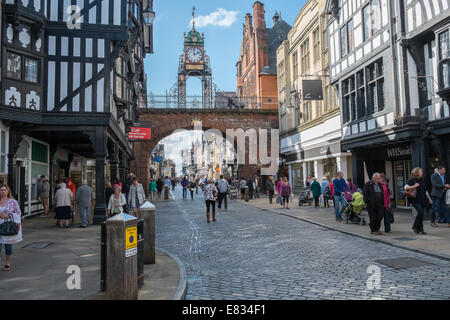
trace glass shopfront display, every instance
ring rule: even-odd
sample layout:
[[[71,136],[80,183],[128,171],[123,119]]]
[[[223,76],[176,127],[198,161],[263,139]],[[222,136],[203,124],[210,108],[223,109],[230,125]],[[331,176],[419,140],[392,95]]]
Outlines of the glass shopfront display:
[[[393,162],[394,168],[394,172],[395,180],[394,178],[395,186],[395,202],[397,207],[408,207],[409,205],[406,200],[407,200],[403,194],[404,188],[406,183],[409,179],[411,170],[411,160],[404,160],[398,161]]]

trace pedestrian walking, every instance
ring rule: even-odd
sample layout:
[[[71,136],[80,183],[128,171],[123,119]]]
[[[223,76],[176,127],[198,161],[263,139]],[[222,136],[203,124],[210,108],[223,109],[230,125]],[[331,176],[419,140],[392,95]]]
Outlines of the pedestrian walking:
[[[391,208],[391,199],[390,199],[392,192],[389,187],[388,185],[388,181],[384,173],[380,173],[381,179],[381,183],[383,187],[384,200],[384,204],[385,210],[383,219],[384,223],[384,232],[386,233],[390,233],[391,231],[391,223],[393,223],[394,222],[393,215]]]
[[[157,189],[158,197],[160,198],[162,194],[162,192],[164,185],[163,179],[160,176],[157,181]]]
[[[226,212],[227,210],[227,198],[229,191],[229,187],[228,183],[224,178],[222,174],[218,183],[218,201],[217,199],[218,204],[218,208],[221,209],[222,203],[223,200],[224,202],[224,208]]]
[[[384,199],[383,186],[381,182],[381,175],[378,173],[374,173],[371,180],[365,184],[363,191],[364,201],[366,205],[369,214],[370,224],[370,228],[371,234],[376,235],[381,235],[382,233],[380,232],[381,222],[385,214],[385,206]]]
[[[138,183],[138,179],[134,176],[132,180],[132,185],[130,186],[127,203],[129,208],[130,209],[131,209],[134,216],[138,218],[138,211],[140,207],[145,201],[146,198],[144,188],[143,190],[142,184]]]
[[[191,198],[191,200],[194,200],[194,192],[196,188],[196,182],[193,180],[192,180],[189,185],[188,187],[190,192]]]
[[[440,165],[432,176],[431,179],[432,188],[431,197],[433,203],[432,207],[431,216],[431,227],[437,227],[436,222],[436,217],[438,213],[439,219],[439,223],[447,223],[450,228],[450,222],[449,213],[446,204],[446,191],[450,189],[450,185],[446,181],[445,172],[446,174],[446,168],[442,165]]]
[[[50,184],[48,180],[45,175],[42,175],[41,178],[41,182],[40,193],[39,197],[40,197],[43,208],[43,213],[44,215],[48,215],[49,211],[49,200]]]
[[[156,196],[157,184],[155,180],[153,178],[149,184],[149,193],[152,201],[153,200],[157,197]]]
[[[186,176],[181,180],[181,184],[183,189],[182,188],[183,194],[183,198],[184,200],[187,199],[187,189],[190,184],[190,182],[188,178],[188,176]]]
[[[80,213],[81,224],[80,228],[87,228],[89,224],[89,218],[91,209],[92,193],[92,188],[87,185],[87,181],[83,179],[82,183],[82,186],[76,191],[76,195],[75,199]]]
[[[210,223],[210,214],[211,210],[209,209],[212,209],[212,214],[213,222],[216,222],[216,218],[215,205],[218,193],[218,191],[214,184],[212,180],[211,179],[207,181],[207,185],[205,187],[204,193],[207,211],[206,214],[207,219],[207,223]]]
[[[321,187],[321,191],[324,203],[324,207],[329,207],[329,201],[331,198],[331,194],[330,183],[327,179],[326,177],[322,177]]]
[[[283,177],[281,187],[280,195],[282,196],[283,200],[283,207],[286,209],[290,209],[289,206],[289,201],[292,191],[291,187],[286,177]]]
[[[122,194],[120,186],[116,185],[114,189],[114,194],[111,195],[108,201],[108,205],[107,210],[108,217],[111,217],[117,214],[123,213],[124,212],[123,207],[127,204],[125,196]]]
[[[74,185],[70,178],[68,178],[66,184],[66,188],[70,189],[73,194],[73,198],[75,198],[76,192],[76,188],[75,183]]]
[[[256,174],[254,177],[254,186],[255,194],[255,198],[260,198],[260,180],[258,176]]]
[[[423,171],[419,166],[411,171],[411,177],[408,181],[405,187],[405,196],[409,198],[413,207],[414,207],[417,212],[417,214],[413,225],[413,229],[416,234],[427,234],[424,230],[423,224],[424,210],[427,205],[427,200],[432,205],[432,200],[428,194],[426,190],[423,178]]]
[[[247,185],[249,189],[249,199],[253,199],[254,191],[254,180],[251,176],[247,181]]]
[[[245,191],[247,184],[247,183],[244,177],[242,177],[240,181],[241,198],[242,199],[244,200],[245,196]]]
[[[60,184],[59,188],[55,194],[54,198],[55,212],[55,219],[57,219],[57,224],[61,227],[69,228],[70,221],[72,216],[72,204],[74,199],[72,191],[66,187],[66,185],[64,182]]]
[[[333,181],[334,198],[335,202],[335,207],[334,205],[336,221],[341,221],[343,220],[341,216],[345,209],[347,205],[346,204],[343,197],[344,197],[345,192],[349,192],[349,190],[346,182],[344,178],[343,172],[338,172],[337,176]],[[342,204],[342,209],[340,209],[340,204]]]
[[[18,233],[14,235],[0,235],[0,259],[3,246],[5,249],[5,263],[2,271],[10,271],[13,252],[13,245],[18,243],[22,241],[22,232],[21,215],[21,211],[19,206],[17,202],[12,196],[11,191],[7,185],[0,185],[0,226],[8,221],[13,221],[18,227]]]
[[[269,202],[271,205],[273,201],[273,197],[275,192],[274,178],[273,176],[269,176],[269,178],[266,182],[266,186],[265,184],[267,194],[269,197]]]
[[[315,204],[315,208],[320,208],[319,201],[319,199],[322,193],[321,192],[321,186],[315,177],[312,178],[311,189]]]

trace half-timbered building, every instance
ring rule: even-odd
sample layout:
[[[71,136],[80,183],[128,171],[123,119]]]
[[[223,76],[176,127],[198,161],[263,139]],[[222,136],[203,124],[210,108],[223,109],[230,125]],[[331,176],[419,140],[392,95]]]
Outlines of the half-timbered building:
[[[423,167],[426,177],[432,173],[432,169],[439,162],[448,164],[449,157],[435,147],[429,147],[432,140],[437,147],[439,142],[433,136],[448,134],[448,104],[438,95],[446,92],[446,82],[440,78],[448,78],[448,40],[444,40],[443,51],[447,53],[439,54],[438,39],[448,36],[449,0],[327,0],[326,11],[330,18],[328,23],[331,81],[339,94],[343,135],[342,142],[342,149],[352,152],[352,169],[356,184],[360,186],[375,172],[385,172],[390,181],[390,186],[395,194],[395,204],[400,207],[405,206],[406,201],[401,192],[412,168]],[[441,147],[445,144],[441,138]]]
[[[100,222],[106,218],[104,186],[105,181],[116,178],[125,179],[133,155],[132,145],[127,139],[127,131],[131,123],[137,119],[137,103],[145,103],[146,79],[143,62],[146,54],[152,52],[152,26],[144,19],[145,13],[152,12],[153,0],[3,0],[2,27],[2,69],[0,103],[0,117],[9,129],[8,141],[9,145],[7,164],[8,183],[20,200],[26,215],[38,211],[39,205],[36,197],[37,177],[41,175],[49,176],[53,189],[59,181],[69,177],[77,184],[86,179],[95,190],[95,204],[94,223]]]

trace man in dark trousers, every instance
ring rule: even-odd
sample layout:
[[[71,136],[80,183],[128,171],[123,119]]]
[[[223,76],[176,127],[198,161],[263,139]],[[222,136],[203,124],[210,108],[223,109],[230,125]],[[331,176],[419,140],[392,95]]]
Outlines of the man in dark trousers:
[[[274,180],[273,176],[269,176],[269,178],[266,182],[266,186],[265,184],[267,195],[269,196],[269,200],[270,204],[272,204],[272,200],[275,192],[275,187]]]
[[[431,219],[431,223],[432,227],[437,227],[435,222],[436,218],[436,213],[438,213],[439,223],[447,223],[450,228],[450,221],[448,217],[447,207],[445,202],[446,190],[450,189],[450,185],[445,183],[446,181],[445,172],[446,174],[446,169],[444,166],[440,165],[435,173],[431,177],[432,188],[431,197],[433,202],[432,206]]]
[[[366,205],[369,214],[371,234],[376,235],[381,235],[382,233],[380,232],[381,222],[384,216],[385,209],[384,204],[384,197],[383,186],[381,182],[381,175],[378,173],[374,173],[371,180],[365,184],[363,191],[364,201]]]
[[[249,189],[249,199],[253,199],[254,187],[254,181],[252,177],[250,177],[247,182],[247,185]]]

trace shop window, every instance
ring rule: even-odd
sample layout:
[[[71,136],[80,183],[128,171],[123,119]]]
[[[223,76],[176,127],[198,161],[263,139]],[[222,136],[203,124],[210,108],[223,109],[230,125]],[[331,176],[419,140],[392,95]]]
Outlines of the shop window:
[[[32,160],[35,161],[46,163],[48,162],[48,151],[47,146],[42,144],[35,141],[33,141],[32,144]]]

